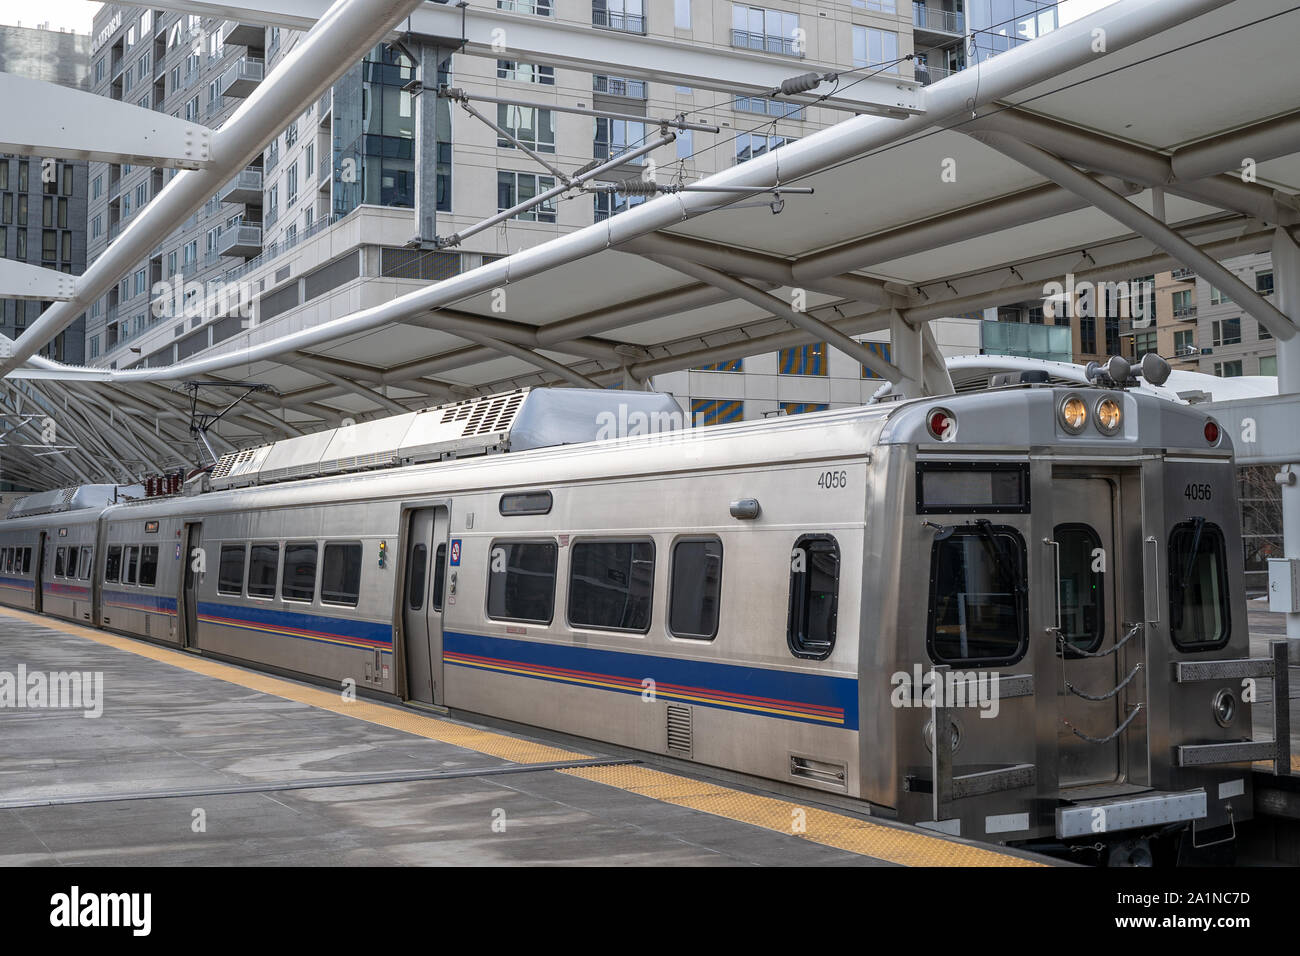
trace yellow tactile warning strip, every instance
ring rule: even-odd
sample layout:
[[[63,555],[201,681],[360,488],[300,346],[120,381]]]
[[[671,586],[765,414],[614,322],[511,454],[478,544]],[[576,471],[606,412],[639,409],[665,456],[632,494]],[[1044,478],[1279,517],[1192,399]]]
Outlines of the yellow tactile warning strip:
[[[994,866],[1009,867],[1044,866],[1041,862],[899,828],[875,823],[770,797],[753,794],[640,766],[625,765],[561,769],[557,772],[596,782],[674,805],[681,806],[889,862],[910,866]]]
[[[871,822],[770,797],[766,797],[641,766],[625,765],[561,769],[557,771],[660,801],[885,861],[910,866],[1043,866],[1039,862],[930,835]],[[339,694],[248,671],[194,655],[51,618],[2,607],[0,614],[32,623],[236,685],[521,764],[547,763],[592,759],[589,755],[528,741],[361,700],[344,701]]]
[[[415,713],[362,700],[345,701],[340,694],[245,670],[191,654],[100,631],[57,619],[1,607],[0,613],[199,674],[286,699],[520,764],[545,763],[591,759],[589,755],[474,728],[445,719]]]

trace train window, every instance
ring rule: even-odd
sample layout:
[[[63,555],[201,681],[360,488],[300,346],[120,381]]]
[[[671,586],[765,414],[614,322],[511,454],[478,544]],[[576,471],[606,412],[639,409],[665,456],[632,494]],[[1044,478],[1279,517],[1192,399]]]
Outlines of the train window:
[[[711,640],[716,636],[718,630],[722,561],[722,544],[718,538],[678,540],[673,546],[670,576],[668,627],[670,634],[680,638]]]
[[[65,576],[70,579],[77,579],[77,565],[79,550],[77,547],[69,547],[64,570]]]
[[[156,587],[159,550],[157,545],[150,545],[141,547],[139,579],[140,587]]]
[[[81,552],[79,566],[79,578],[82,580],[88,580],[92,577],[93,563],[93,549],[89,547],[82,547]]]
[[[59,577],[63,577],[66,563],[66,547],[57,547],[55,555],[54,576]]]
[[[836,539],[828,535],[804,535],[797,540],[791,554],[791,572],[787,635],[788,644],[793,656],[818,660],[827,658],[833,650],[836,636],[840,555]]]
[[[281,588],[282,600],[293,601],[310,602],[315,599],[316,576],[318,559],[318,547],[316,542],[293,542],[285,544],[285,549]]]
[[[1227,577],[1224,538],[1218,526],[1199,518],[1176,525],[1169,537],[1170,633],[1175,646],[1183,650],[1213,650],[1226,645],[1230,634],[1226,585]]]
[[[1096,531],[1088,525],[1071,523],[1056,526],[1053,536],[1059,548],[1060,571],[1058,580],[1061,636],[1068,647],[1087,652],[1095,651],[1102,643],[1104,622],[1104,572],[1095,570],[1096,556],[1102,546]]]
[[[124,551],[123,571],[121,584],[136,585],[138,576],[139,564],[139,549],[135,546],[127,546]]]
[[[529,541],[501,542],[493,542],[490,554],[487,602],[487,613],[490,618],[549,624],[553,618],[556,569],[558,549],[553,541]]]
[[[433,610],[441,612],[444,605],[444,598],[447,548],[447,544],[439,544],[435,553],[434,577],[432,599]]]
[[[362,545],[358,543],[327,543],[324,548],[322,569],[321,600],[325,603],[354,607],[358,605],[362,564]]]
[[[275,598],[276,582],[279,560],[279,544],[253,544],[250,549],[248,580],[248,597]]]
[[[424,598],[425,583],[427,576],[427,546],[421,543],[413,546],[408,574],[408,607],[413,610],[418,610],[423,606]]]
[[[217,590],[219,594],[233,595],[238,596],[242,594],[246,554],[246,545],[223,545],[220,551]]]
[[[571,548],[568,613],[570,626],[607,630],[645,632],[649,629],[654,578],[654,543],[650,540],[631,541],[585,541],[574,543]]]
[[[11,553],[12,549],[4,548],[0,550],[0,570],[7,572],[13,570],[13,565]]]
[[[951,534],[936,539],[932,547],[929,615],[927,644],[931,658],[940,663],[977,662],[984,665],[1013,662],[1023,656],[1027,626],[1026,551],[1022,536],[1012,527],[991,525],[986,519],[952,529]]]
[[[499,504],[499,511],[502,516],[531,515],[545,515],[550,513],[553,499],[550,491],[502,494]]]
[[[27,574],[31,572],[32,558],[32,548],[23,548],[23,573]]]
[[[122,546],[111,546],[107,548],[106,556],[104,580],[107,583],[118,583],[121,566],[122,550]]]

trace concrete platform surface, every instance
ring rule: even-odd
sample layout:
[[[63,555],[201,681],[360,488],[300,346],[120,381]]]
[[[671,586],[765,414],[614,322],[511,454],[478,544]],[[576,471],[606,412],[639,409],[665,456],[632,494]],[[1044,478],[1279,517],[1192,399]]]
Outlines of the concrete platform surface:
[[[0,865],[696,865],[1021,865],[1051,862],[1028,854],[989,848],[807,801],[799,803],[691,772],[689,776],[603,753],[369,701],[346,701],[336,692],[73,625],[0,608],[0,674],[71,672],[102,673],[102,715],[87,719],[81,709],[35,709],[0,705]]]

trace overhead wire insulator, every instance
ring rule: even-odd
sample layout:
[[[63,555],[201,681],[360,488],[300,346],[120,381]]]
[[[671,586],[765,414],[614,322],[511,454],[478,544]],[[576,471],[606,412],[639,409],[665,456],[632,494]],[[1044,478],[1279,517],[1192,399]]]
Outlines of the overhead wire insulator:
[[[655,195],[663,189],[657,183],[638,178],[618,182],[609,187],[623,195]]]
[[[779,88],[780,93],[784,95],[794,95],[809,92],[828,78],[833,78],[834,74],[820,74],[816,72],[808,72],[800,75],[788,78],[782,82]]]

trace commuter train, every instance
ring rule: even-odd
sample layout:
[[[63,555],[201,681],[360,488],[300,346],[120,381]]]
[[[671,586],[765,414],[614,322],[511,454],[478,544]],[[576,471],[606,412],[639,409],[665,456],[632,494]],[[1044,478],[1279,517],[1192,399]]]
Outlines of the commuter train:
[[[1124,369],[1085,388],[1032,380],[976,392],[698,428],[684,427],[669,396],[574,389],[518,390],[310,435],[228,455],[175,496],[87,506],[76,492],[32,497],[0,523],[0,603],[335,686],[348,679],[372,696],[497,718],[776,782],[784,793],[806,788],[882,815],[982,841],[1043,848],[1086,861],[1136,865],[1230,837],[1252,814],[1252,723],[1240,676],[1249,655],[1232,441],[1203,411],[1125,390]]]

